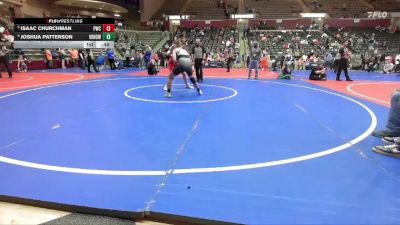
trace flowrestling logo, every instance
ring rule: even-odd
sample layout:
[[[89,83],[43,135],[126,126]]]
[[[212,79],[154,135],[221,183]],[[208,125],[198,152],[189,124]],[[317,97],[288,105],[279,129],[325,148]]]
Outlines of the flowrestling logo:
[[[388,17],[388,13],[386,12],[374,11],[372,12],[367,12],[368,16],[368,18],[379,19],[387,18]]]

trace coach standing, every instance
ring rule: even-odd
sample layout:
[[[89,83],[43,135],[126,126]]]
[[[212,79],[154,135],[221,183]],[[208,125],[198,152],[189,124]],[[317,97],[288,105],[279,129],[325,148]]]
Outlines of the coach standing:
[[[9,78],[12,78],[12,72],[10,66],[9,60],[7,47],[11,45],[10,44],[7,40],[3,39],[1,39],[0,42],[0,64],[4,64],[9,76]],[[2,77],[1,73],[1,69],[0,72],[0,78]],[[1,33],[0,35],[1,37]]]
[[[258,73],[259,61],[261,57],[261,51],[259,47],[258,42],[254,42],[253,44],[253,48],[251,49],[250,56],[251,60],[249,68],[248,79],[252,78],[251,77],[252,71],[253,68],[255,71],[255,79],[258,79]]]
[[[198,39],[197,38],[196,43],[192,50],[192,56],[194,59],[194,64],[196,73],[196,77],[198,82],[203,82],[203,59],[205,59],[205,52],[204,47],[200,44],[200,40]]]
[[[346,81],[354,81],[352,80],[351,80],[348,74],[348,60],[347,55],[343,47],[339,50],[340,58],[338,62],[338,67],[336,77],[336,81],[341,81],[340,77],[342,69],[344,71],[346,79]]]

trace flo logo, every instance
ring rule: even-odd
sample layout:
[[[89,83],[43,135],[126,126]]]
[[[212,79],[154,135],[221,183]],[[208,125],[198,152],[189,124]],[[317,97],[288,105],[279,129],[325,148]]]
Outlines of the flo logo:
[[[367,12],[368,16],[368,18],[381,18],[379,19],[383,18],[387,18],[388,17],[388,13],[387,12],[383,12],[376,11],[372,12]]]

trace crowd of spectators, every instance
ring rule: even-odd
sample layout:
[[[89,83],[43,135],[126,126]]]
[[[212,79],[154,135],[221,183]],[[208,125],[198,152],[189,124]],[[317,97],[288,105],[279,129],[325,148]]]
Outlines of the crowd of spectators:
[[[399,50],[400,37],[397,31],[394,27],[384,27],[378,26],[373,30],[369,29],[358,31],[353,29],[347,30],[342,28],[336,29],[330,29],[326,27],[322,30],[318,30],[318,26],[315,23],[308,27],[296,25],[296,30],[282,30],[279,26],[272,27],[267,25],[267,23],[262,21],[251,29],[246,26],[243,30],[243,38],[249,40],[249,46],[252,46],[253,42],[259,42],[264,56],[267,55],[271,60],[269,64],[273,70],[279,70],[283,68],[288,60],[291,65],[291,69],[309,69],[316,65],[320,62],[330,69],[336,69],[335,59],[340,58],[339,49],[343,47],[346,51],[346,55],[351,69],[360,69],[368,71],[378,71],[387,73],[399,71]],[[241,58],[245,60],[249,56],[245,55]]]
[[[189,29],[178,29],[172,39],[182,38],[184,39],[184,44],[189,51],[189,53],[194,46],[197,40],[200,41],[205,50],[206,55],[206,66],[208,66],[207,64],[213,62],[222,62],[226,63],[228,60],[233,61],[232,58],[236,60],[239,56],[238,29],[233,27],[215,28],[209,27],[202,28],[196,27]],[[168,49],[171,44],[174,41],[172,40],[165,47],[163,50],[163,55],[167,55]]]
[[[399,41],[397,40],[400,36],[395,28],[391,27],[385,27],[377,26],[374,31],[370,30],[347,30],[342,28],[331,30],[336,40],[343,44],[344,47],[348,48],[351,53],[350,57],[353,67],[368,71],[375,71],[386,72],[386,73],[398,71],[399,67],[399,54],[400,50],[398,45]]]

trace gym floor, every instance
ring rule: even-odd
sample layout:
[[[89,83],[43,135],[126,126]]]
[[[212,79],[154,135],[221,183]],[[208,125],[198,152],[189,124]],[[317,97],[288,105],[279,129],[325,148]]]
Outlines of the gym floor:
[[[293,80],[276,80],[277,74],[270,71],[261,71],[259,80],[247,80],[247,70],[233,69],[229,74],[223,69],[204,69],[205,79],[201,86],[205,95],[200,96],[192,89],[184,88],[181,76],[175,79],[171,99],[164,98],[163,87],[166,81],[167,70],[163,69],[160,76],[147,76],[145,71],[131,69],[88,74],[79,68],[18,73],[10,80],[4,74],[0,81],[0,179],[4,181],[0,187],[0,195],[72,206],[128,212],[159,213],[217,221],[250,224],[283,223],[319,224],[323,223],[342,224],[400,224],[400,165],[398,159],[379,155],[371,151],[372,146],[382,144],[381,140],[373,137],[369,133],[385,126],[390,103],[391,92],[400,86],[400,76],[393,74],[370,73],[362,71],[349,71],[354,82],[335,82],[333,71],[328,74],[329,81],[313,82],[307,80],[309,71],[294,71]]]

